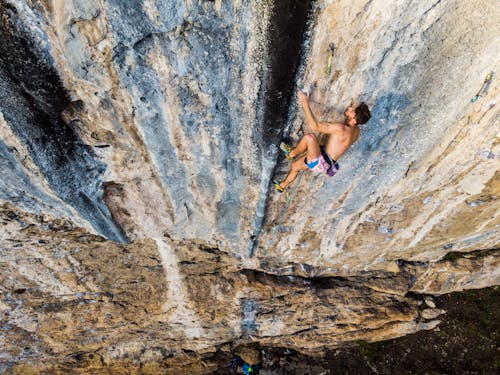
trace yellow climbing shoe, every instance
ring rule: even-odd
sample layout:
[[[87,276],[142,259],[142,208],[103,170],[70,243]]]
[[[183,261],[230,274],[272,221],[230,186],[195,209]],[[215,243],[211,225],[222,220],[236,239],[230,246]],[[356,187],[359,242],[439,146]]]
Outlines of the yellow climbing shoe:
[[[290,152],[291,152],[293,148],[291,146],[284,142],[281,142],[279,147],[284,153],[286,158],[289,159],[294,159],[294,158],[290,156]]]
[[[280,193],[284,191],[285,189],[280,185],[281,181],[277,180],[273,180],[274,187],[275,187]]]

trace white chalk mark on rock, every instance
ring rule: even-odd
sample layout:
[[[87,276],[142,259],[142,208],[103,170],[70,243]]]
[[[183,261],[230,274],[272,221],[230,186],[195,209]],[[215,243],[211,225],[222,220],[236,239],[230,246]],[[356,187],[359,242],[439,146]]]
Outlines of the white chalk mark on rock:
[[[167,296],[167,300],[163,306],[163,311],[168,314],[168,322],[175,325],[180,325],[185,332],[188,338],[202,337],[203,331],[199,320],[194,311],[188,305],[188,299],[185,294],[184,289],[184,282],[183,277],[179,270],[176,256],[172,249],[161,239],[155,238],[162,260],[162,264],[164,269],[168,288]]]

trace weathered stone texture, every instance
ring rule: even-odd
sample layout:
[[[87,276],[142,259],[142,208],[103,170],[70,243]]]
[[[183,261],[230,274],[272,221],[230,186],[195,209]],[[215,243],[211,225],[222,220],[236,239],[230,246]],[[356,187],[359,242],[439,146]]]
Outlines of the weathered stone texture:
[[[307,353],[320,354],[324,348],[338,347],[360,339],[374,341],[391,338],[436,326],[437,309],[430,311],[422,297],[406,295],[408,291],[439,294],[454,289],[475,287],[486,275],[488,281],[498,268],[498,253],[474,254],[474,258],[445,261],[432,264],[402,264],[398,273],[367,273],[347,278],[332,276],[315,277],[277,275],[241,268],[240,262],[232,255],[203,243],[179,242],[163,239],[137,241],[128,245],[119,245],[76,228],[68,221],[54,221],[47,217],[27,215],[6,204],[0,211],[3,236],[0,242],[0,323],[2,327],[0,343],[4,349],[0,362],[1,369],[11,371],[29,364],[48,373],[64,373],[69,368],[76,374],[93,370],[134,372],[138,367],[204,372],[200,368],[188,366],[204,361],[215,368],[219,365],[209,359],[216,349],[228,351],[233,347],[257,342],[266,346],[290,347]]]
[[[262,236],[260,253],[268,252],[280,259],[330,267],[346,273],[369,269],[383,269],[398,259],[421,261],[441,259],[450,251],[468,251],[495,247],[499,241],[498,167],[499,163],[498,134],[498,81],[494,78],[475,103],[470,102],[480,89],[487,74],[499,70],[495,37],[500,31],[496,18],[482,15],[499,15],[498,7],[491,1],[424,2],[402,1],[389,5],[382,1],[324,2],[318,15],[303,83],[312,86],[313,109],[321,120],[338,120],[347,103],[363,100],[371,106],[373,117],[362,129],[361,138],[340,161],[341,171],[333,179],[305,177],[283,225],[284,233],[278,233],[271,249],[267,249],[283,204],[274,200],[270,205],[267,233]],[[298,116],[291,136],[308,131]],[[327,73],[330,43],[336,45],[330,71]]]
[[[314,354],[358,340],[377,341],[435,327],[442,310],[423,302],[427,295],[500,284],[498,252],[499,220],[498,63],[499,8],[494,0],[417,2],[372,0],[338,1],[242,1],[0,0],[0,227],[0,373],[209,373],[217,368],[216,354],[249,344],[286,347]],[[290,204],[270,186],[271,178],[285,173],[290,165],[279,156],[277,146],[282,136],[296,140],[308,130],[293,97],[296,86],[310,88],[313,109],[322,120],[340,120],[345,105],[363,100],[371,106],[373,117],[362,129],[361,139],[340,160],[341,169],[333,179],[304,174]],[[488,72],[494,72],[493,79],[481,88]]]

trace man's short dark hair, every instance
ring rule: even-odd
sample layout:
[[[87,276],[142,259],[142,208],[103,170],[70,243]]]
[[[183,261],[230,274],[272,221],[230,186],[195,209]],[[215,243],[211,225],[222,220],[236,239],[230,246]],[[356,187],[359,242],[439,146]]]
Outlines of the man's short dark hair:
[[[355,109],[355,115],[356,121],[358,125],[366,123],[371,118],[371,114],[369,110],[367,105],[363,102]]]

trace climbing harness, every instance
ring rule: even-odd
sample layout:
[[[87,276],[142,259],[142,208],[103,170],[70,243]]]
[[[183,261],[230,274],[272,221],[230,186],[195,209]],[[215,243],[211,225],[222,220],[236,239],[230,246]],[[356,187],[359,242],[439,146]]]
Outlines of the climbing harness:
[[[475,103],[478,99],[486,94],[488,90],[493,77],[494,73],[492,70],[491,72],[487,74],[483,83],[479,91],[478,92],[471,100],[472,103]]]

